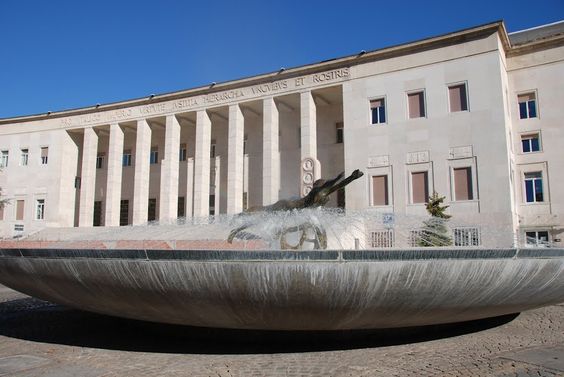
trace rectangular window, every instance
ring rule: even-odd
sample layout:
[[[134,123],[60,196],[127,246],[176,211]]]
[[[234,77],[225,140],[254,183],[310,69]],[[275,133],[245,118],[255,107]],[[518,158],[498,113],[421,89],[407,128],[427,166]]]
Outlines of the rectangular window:
[[[248,147],[248,135],[244,135],[243,146],[243,153],[245,156],[248,152],[247,145]]]
[[[2,151],[1,150],[0,161],[0,168],[3,168],[8,167],[8,162],[9,152],[6,150]]]
[[[104,164],[104,158],[105,154],[103,153],[101,153],[97,155],[96,160],[96,169],[102,169]]]
[[[210,158],[215,158],[216,154],[216,141],[214,140],[212,140],[210,146]]]
[[[76,189],[80,189],[81,187],[81,178],[77,176],[75,177],[74,188]]]
[[[4,220],[4,204],[3,206],[0,202],[0,220]]]
[[[101,226],[102,210],[102,201],[96,201],[94,202],[93,221],[93,226]]]
[[[23,166],[27,166],[28,164],[29,154],[29,150],[27,149],[21,149],[21,154],[20,165]]]
[[[186,161],[187,157],[187,150],[186,145],[187,144],[183,143],[181,145],[180,143],[179,156],[179,161]]]
[[[393,247],[394,243],[394,235],[393,230],[389,229],[390,230],[386,230],[372,231],[370,234],[370,244],[372,248],[389,248]]]
[[[336,144],[343,143],[344,139],[343,128],[343,122],[339,122],[337,123],[336,124]]]
[[[152,147],[150,153],[150,164],[158,164],[158,147]]]
[[[48,162],[48,147],[41,147],[41,163],[42,165],[46,165]]]
[[[537,117],[536,96],[534,92],[518,95],[518,99],[520,119],[534,118]]]
[[[388,195],[388,175],[383,175],[379,176],[372,176],[372,188],[373,206],[383,206],[389,204]]]
[[[120,203],[120,226],[125,226],[129,224],[129,200],[121,200]]]
[[[408,113],[410,119],[424,117],[426,116],[425,109],[425,100],[424,91],[412,93],[408,93]]]
[[[549,235],[548,231],[544,230],[540,230],[542,231],[528,231],[525,233],[526,237],[526,246],[531,247],[548,247],[549,245]]]
[[[371,100],[370,102],[371,114],[371,124],[379,124],[386,123],[385,98],[381,98],[379,99]]]
[[[429,195],[428,186],[428,171],[422,172],[415,172],[411,173],[412,193],[412,203],[416,204],[417,203],[427,203]]]
[[[127,166],[131,166],[132,164],[132,155],[131,150],[124,150],[122,160],[122,166],[126,167]]]
[[[522,135],[521,137],[522,151],[524,153],[536,152],[540,151],[540,142],[539,135],[540,134],[536,133],[534,134]]]
[[[35,219],[38,220],[42,220],[44,219],[45,205],[45,199],[37,199],[36,202],[36,214]]]
[[[529,173],[525,173],[525,184],[526,198],[526,202],[530,203],[539,202],[543,202],[544,200],[543,193],[542,172],[531,172]]]
[[[178,218],[185,217],[185,197],[178,197],[177,214],[177,216]]]
[[[448,87],[450,112],[468,111],[467,93],[466,88],[466,84],[457,84],[459,85],[450,86]]]
[[[17,200],[16,203],[16,220],[24,220],[24,216],[25,200]]]
[[[461,168],[453,168],[454,180],[454,201],[468,200],[473,200],[472,177],[472,171],[471,167],[465,167]]]
[[[150,198],[148,201],[148,221],[155,221],[156,219],[156,198]]]
[[[454,246],[480,246],[481,242],[479,229],[474,227],[467,228],[454,228]]]
[[[211,216],[215,215],[215,195],[209,195],[209,215]]]

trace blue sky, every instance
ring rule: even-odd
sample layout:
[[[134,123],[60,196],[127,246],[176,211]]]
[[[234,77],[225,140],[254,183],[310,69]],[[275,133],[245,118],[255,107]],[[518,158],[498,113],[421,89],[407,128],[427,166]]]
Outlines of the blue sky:
[[[258,1],[152,1],[0,0],[0,118],[88,106],[190,88],[215,81],[219,82],[356,53],[361,50],[371,50],[446,33],[502,19],[510,32],[564,19],[564,0],[510,1],[483,0],[447,2],[395,1],[347,1],[287,0],[282,2]]]

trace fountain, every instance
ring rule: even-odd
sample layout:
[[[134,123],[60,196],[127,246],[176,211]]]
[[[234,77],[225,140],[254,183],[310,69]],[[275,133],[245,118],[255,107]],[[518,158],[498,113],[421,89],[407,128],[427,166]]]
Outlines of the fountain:
[[[191,220],[175,226],[148,226],[141,230],[146,234],[152,232],[181,232],[192,239],[213,239],[214,249],[166,250],[140,248],[104,250],[86,249],[0,249],[0,283],[35,297],[93,312],[135,319],[184,325],[241,329],[290,330],[339,330],[405,327],[457,322],[504,315],[564,302],[564,250],[551,248],[503,248],[405,247],[394,249],[373,249],[366,234],[374,223],[394,231],[394,237],[406,236],[422,220],[369,211],[347,211],[322,207],[329,195],[360,177],[363,173],[356,171],[348,177],[318,182],[307,196],[301,199],[281,201],[267,208],[254,209],[245,214]],[[109,230],[117,240],[136,230],[134,226]]]

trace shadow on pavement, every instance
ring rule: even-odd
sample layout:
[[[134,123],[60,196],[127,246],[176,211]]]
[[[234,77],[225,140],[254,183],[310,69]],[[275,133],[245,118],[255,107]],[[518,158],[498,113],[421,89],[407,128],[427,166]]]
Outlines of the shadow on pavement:
[[[23,298],[0,303],[0,335],[29,341],[104,349],[138,352],[202,354],[255,354],[326,351],[381,347],[421,342],[464,335],[493,328],[508,323],[519,315],[514,314],[480,320],[441,325],[396,329],[319,332],[291,332],[235,330],[170,325],[131,320],[85,312],[53,304],[33,298]]]

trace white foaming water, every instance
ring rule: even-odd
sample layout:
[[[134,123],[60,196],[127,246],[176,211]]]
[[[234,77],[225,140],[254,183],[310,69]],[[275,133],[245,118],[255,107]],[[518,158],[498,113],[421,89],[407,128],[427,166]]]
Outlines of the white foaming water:
[[[428,216],[404,215],[383,212],[371,209],[356,211],[321,207],[294,211],[247,213],[236,215],[221,215],[202,218],[181,218],[173,222],[152,222],[139,226],[49,229],[27,239],[34,240],[79,241],[100,241],[110,243],[116,241],[165,241],[171,243],[178,241],[187,241],[187,248],[216,248],[288,249],[293,250],[326,249],[420,248],[424,246],[450,246],[467,247],[505,248],[526,246],[526,240],[514,238],[511,226],[492,219],[483,224],[471,217],[456,216],[446,221],[433,219]],[[231,245],[226,241],[234,229],[238,229]],[[208,241],[212,243],[197,244],[198,241]]]

